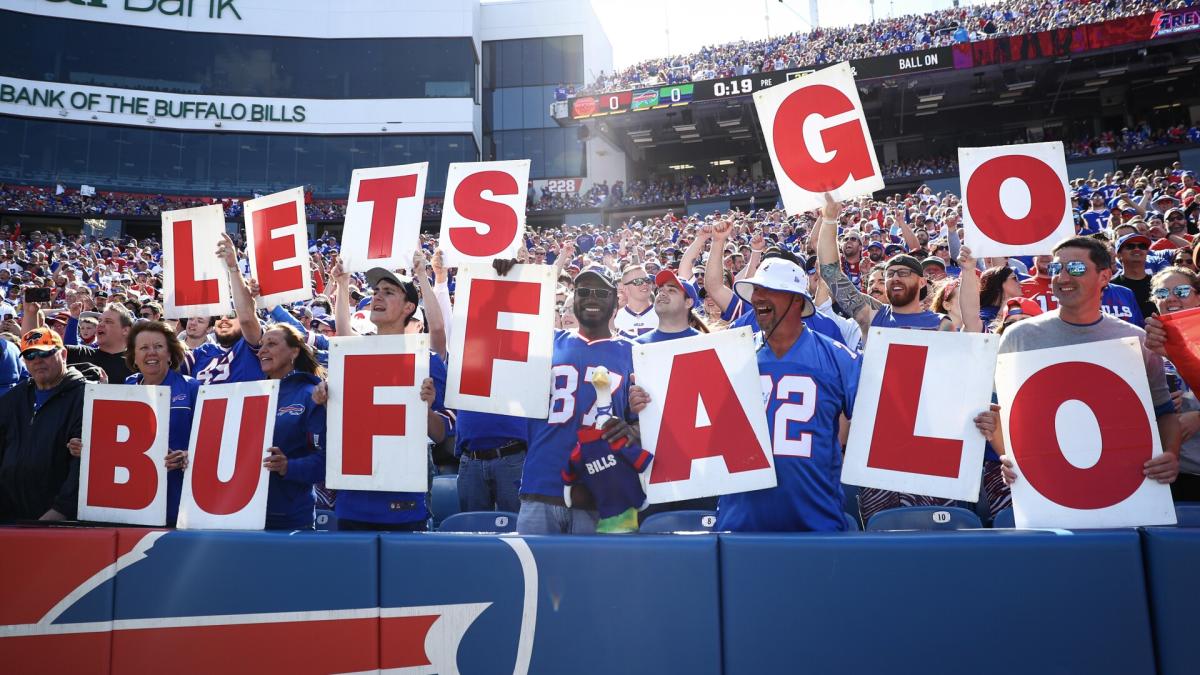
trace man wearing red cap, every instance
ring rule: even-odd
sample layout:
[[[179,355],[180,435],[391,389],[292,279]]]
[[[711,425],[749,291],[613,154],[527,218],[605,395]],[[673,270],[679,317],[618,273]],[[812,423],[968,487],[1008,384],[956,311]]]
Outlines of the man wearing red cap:
[[[67,368],[66,352],[59,334],[43,326],[29,331],[22,337],[20,348],[22,359],[30,376],[0,398],[0,520],[62,520],[74,517],[76,512],[79,464],[66,447],[70,438],[82,437],[84,390],[85,379],[78,372]]]
[[[670,268],[659,272],[654,278],[655,290],[653,307],[658,319],[658,325],[656,329],[637,338],[634,342],[651,343],[697,335],[701,332],[691,326],[692,310],[700,305],[698,292],[692,283],[681,280]]]

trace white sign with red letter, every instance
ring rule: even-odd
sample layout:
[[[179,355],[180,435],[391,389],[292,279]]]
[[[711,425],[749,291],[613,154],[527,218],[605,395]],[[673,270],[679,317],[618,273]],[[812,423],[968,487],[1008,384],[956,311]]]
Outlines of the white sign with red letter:
[[[1001,354],[997,360],[996,386],[1008,451],[1020,478],[1011,486],[1016,527],[1095,528],[1176,524],[1170,487],[1143,476],[1143,464],[1162,452],[1139,340],[1131,337],[1081,345]]]
[[[646,390],[652,401],[639,415],[643,447],[654,454],[647,493],[649,503],[660,503],[770,488],[777,485],[770,439],[752,332],[748,327],[650,344],[635,344],[633,360],[638,385]]]
[[[87,383],[85,387],[78,501],[79,520],[163,527],[166,523],[167,506],[165,457],[168,451],[168,424],[170,412],[170,387]]]
[[[219,203],[202,207],[162,212],[164,317],[169,318],[209,317],[228,314],[232,307],[229,280],[225,268],[214,252],[225,228],[224,209]]]
[[[429,375],[429,339],[426,334],[331,338],[329,342],[328,431],[326,486],[332,489],[366,490],[396,492],[424,492],[428,489],[427,444],[429,406],[420,399],[421,384]]]
[[[963,209],[964,241],[977,258],[1004,256],[1049,254],[1058,241],[1075,235],[1071,209],[1064,150],[1061,141],[980,148],[959,148],[959,164]]]
[[[440,244],[447,267],[458,267],[469,261],[490,261],[494,258],[515,258],[518,248],[523,245],[526,220],[526,206],[530,160],[512,160],[487,162],[453,163],[449,165],[441,225]]]
[[[974,424],[974,417],[989,409],[999,339],[995,335],[877,328],[870,329],[842,472],[842,482],[847,484],[942,498],[976,502],[980,489],[985,440]],[[946,380],[944,364],[955,364],[952,378]]]
[[[279,380],[200,386],[189,444],[189,460],[184,475],[178,522],[180,529],[231,529],[260,530],[265,527],[268,483],[268,472],[263,463],[273,439],[279,387]]]
[[[823,206],[825,192],[838,201],[870,194],[885,187],[857,88],[849,64],[845,62],[754,93],[753,98],[784,204],[791,215]]]
[[[308,238],[303,189],[298,187],[244,202],[250,276],[258,281],[261,290],[256,304],[261,308],[269,308],[277,305],[306,300],[312,297],[311,271],[307,245]]]
[[[446,404],[449,408],[541,419],[546,418],[549,408],[554,327],[555,280],[552,267],[545,265],[517,265],[504,277],[499,277],[490,265],[472,264],[461,269],[450,337]]]
[[[413,254],[418,245],[428,170],[428,162],[353,170],[352,174],[340,255],[346,272],[365,272],[374,267],[390,269],[408,269],[412,266]]]

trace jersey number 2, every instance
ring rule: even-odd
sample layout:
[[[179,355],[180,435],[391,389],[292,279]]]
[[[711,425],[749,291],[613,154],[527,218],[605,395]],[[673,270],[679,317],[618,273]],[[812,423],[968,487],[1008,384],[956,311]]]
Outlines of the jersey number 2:
[[[782,377],[776,385],[768,375],[763,375],[760,380],[765,400],[769,400],[773,397],[778,400],[787,402],[779,404],[774,416],[772,446],[774,455],[779,456],[810,457],[812,450],[812,433],[802,432],[795,435],[789,434],[789,422],[807,423],[811,420],[816,410],[817,396],[817,387],[814,380],[807,376],[790,375]],[[788,401],[794,395],[799,395],[799,402]]]

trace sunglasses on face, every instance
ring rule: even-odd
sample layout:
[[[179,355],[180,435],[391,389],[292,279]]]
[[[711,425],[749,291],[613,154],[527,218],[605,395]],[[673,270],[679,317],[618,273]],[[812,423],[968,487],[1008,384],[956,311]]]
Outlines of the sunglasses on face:
[[[1172,294],[1181,299],[1190,297],[1195,290],[1191,285],[1186,284],[1176,286],[1170,289],[1166,288],[1158,288],[1153,291],[1153,295],[1156,299],[1163,300],[1167,299]]]
[[[599,289],[577,288],[575,292],[578,297],[586,299],[587,298],[593,297],[599,300],[605,300],[611,297],[612,293],[611,289]]]
[[[1129,243],[1122,247],[1122,250],[1131,248],[1133,249],[1147,251],[1145,250],[1149,250],[1150,246],[1143,242],[1136,243]]]
[[[1178,215],[1175,215],[1170,217],[1166,220],[1171,221],[1183,221],[1186,219],[1182,216]]]
[[[22,355],[25,360],[29,361],[33,361],[44,358],[47,358],[54,355],[58,352],[58,348],[44,351],[29,351]]]
[[[640,286],[654,283],[652,277],[639,277],[641,278],[636,278],[624,283],[624,285]]]
[[[1080,261],[1070,261],[1065,264],[1065,268],[1068,275],[1075,277],[1083,276],[1087,272],[1087,268],[1086,264]],[[1058,262],[1051,262],[1048,266],[1048,270],[1052,276],[1057,276],[1063,271],[1064,267],[1064,263]]]

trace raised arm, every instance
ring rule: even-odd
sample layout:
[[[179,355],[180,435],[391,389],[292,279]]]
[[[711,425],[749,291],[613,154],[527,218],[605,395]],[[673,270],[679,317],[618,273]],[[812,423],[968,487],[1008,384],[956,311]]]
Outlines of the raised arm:
[[[708,238],[710,233],[705,232],[702,227],[698,227],[693,240],[688,246],[680,260],[679,267],[679,278],[687,280],[691,279],[694,275],[694,265],[695,261],[700,255]]]
[[[447,345],[450,337],[451,328],[452,306],[448,284],[448,272],[443,263],[444,257],[439,248],[434,254],[431,261],[435,273],[434,298],[443,318],[445,341]],[[448,346],[443,345],[443,351],[434,350],[444,359],[447,355]],[[555,278],[557,282],[557,272]]]
[[[895,221],[900,228],[902,237],[908,250],[913,251],[920,248],[920,243],[911,226],[907,221],[907,212]]]
[[[222,239],[218,244],[216,253],[226,266],[231,286],[231,293],[243,338],[249,345],[256,346],[261,342],[262,330],[257,318],[254,300],[239,267],[237,255],[233,241],[227,233],[222,233]]]
[[[732,228],[732,223],[727,220],[723,220],[712,227],[709,256],[705,269],[704,285],[708,294],[720,308],[723,313],[734,299],[733,290],[724,285],[724,247]]]
[[[972,256],[971,250],[966,246],[962,246],[958,259],[960,266],[960,283],[958,291],[958,300],[964,331],[978,333],[983,331],[983,324],[980,314],[979,276],[976,272],[976,261]]]
[[[440,355],[446,353],[447,347],[447,336],[445,328],[445,321],[440,306],[435,298],[435,294],[425,270],[426,264],[426,257],[424,251],[418,247],[414,254],[413,265],[414,277],[419,285],[420,293],[425,312],[426,325],[429,331],[432,350]]]
[[[826,194],[826,203],[821,212],[819,237],[817,241],[817,255],[820,274],[828,286],[830,293],[839,306],[858,322],[865,336],[879,303],[869,296],[860,292],[842,270],[836,238],[836,222],[842,206]]]
[[[750,258],[743,270],[738,274],[737,279],[743,279],[752,277],[761,263],[762,259],[762,255],[766,248],[766,242],[760,230],[753,235],[750,242],[751,252]]]
[[[336,335],[341,337],[354,335],[351,326],[351,317],[349,291],[349,274],[345,272],[342,260],[338,255],[330,272],[332,278],[336,281],[336,292],[333,300],[334,304]]]

